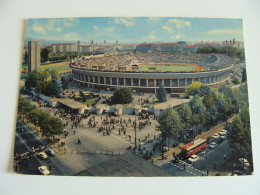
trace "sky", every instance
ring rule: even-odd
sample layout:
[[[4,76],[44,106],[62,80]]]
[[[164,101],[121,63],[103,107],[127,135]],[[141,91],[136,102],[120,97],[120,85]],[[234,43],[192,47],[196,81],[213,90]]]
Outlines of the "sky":
[[[120,43],[167,42],[187,41],[188,42],[205,42],[231,40],[231,39],[235,38],[236,41],[243,41],[242,19],[205,18],[183,18],[149,17],[89,17],[87,18],[73,18],[29,19],[27,22],[25,37],[28,38],[32,38],[63,41],[75,41],[79,40],[83,42],[90,43],[92,39],[94,43],[102,42],[106,39],[106,43],[115,43],[116,39]]]

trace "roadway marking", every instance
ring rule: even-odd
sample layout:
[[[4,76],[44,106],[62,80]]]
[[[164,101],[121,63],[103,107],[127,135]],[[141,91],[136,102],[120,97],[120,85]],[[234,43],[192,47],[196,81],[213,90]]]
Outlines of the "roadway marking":
[[[185,169],[185,171],[184,168],[182,168],[179,166],[165,160],[162,160],[172,165],[173,166],[174,166],[183,170],[184,171],[190,173],[190,174],[196,176],[200,176],[196,174],[191,172],[191,171]],[[189,165],[189,167],[190,167],[190,166]]]

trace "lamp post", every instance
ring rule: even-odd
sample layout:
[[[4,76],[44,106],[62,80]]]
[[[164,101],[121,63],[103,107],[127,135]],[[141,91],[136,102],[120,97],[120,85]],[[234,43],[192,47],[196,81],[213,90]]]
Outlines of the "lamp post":
[[[135,135],[135,146],[134,151],[136,154],[136,149],[137,145],[136,140],[136,116],[135,119],[135,123],[134,127]]]

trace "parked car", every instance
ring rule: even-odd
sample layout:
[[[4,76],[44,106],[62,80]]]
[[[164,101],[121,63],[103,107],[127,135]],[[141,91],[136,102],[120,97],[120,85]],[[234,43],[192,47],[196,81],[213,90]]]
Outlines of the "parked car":
[[[213,149],[217,147],[217,143],[213,142],[208,146],[210,149]]]
[[[238,160],[240,164],[244,165],[242,166],[247,166],[248,168],[249,164],[249,163],[247,159],[243,158],[239,158]]]
[[[197,161],[199,158],[197,155],[191,155],[189,159],[186,161],[191,164]]]
[[[46,166],[40,166],[39,168],[38,166],[38,171],[43,175],[49,175],[50,173],[50,172]]]
[[[215,133],[212,137],[216,139],[219,138],[219,134],[217,133]]]
[[[45,151],[45,153],[50,156],[55,156],[55,153],[53,149],[49,148]]]
[[[42,159],[47,159],[48,157],[46,153],[45,152],[41,152],[37,154],[37,158],[38,157]]]
[[[213,137],[208,137],[207,140],[207,144],[209,144],[215,140],[215,138]]]
[[[224,129],[222,129],[218,134],[221,136],[226,135],[227,131]]]
[[[224,135],[222,135],[219,137],[221,141],[225,140],[226,138],[226,136]]]

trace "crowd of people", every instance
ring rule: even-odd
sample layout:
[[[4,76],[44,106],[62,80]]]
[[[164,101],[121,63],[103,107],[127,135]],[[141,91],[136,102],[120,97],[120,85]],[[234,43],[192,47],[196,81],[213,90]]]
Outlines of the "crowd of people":
[[[169,53],[129,53],[127,54],[121,54],[105,55],[100,57],[94,58],[83,59],[71,62],[70,66],[76,68],[89,70],[118,71],[122,70],[133,71],[131,68],[134,65],[145,63],[188,63],[192,64],[205,65],[207,70],[211,65],[215,68],[220,68],[229,64],[232,63],[232,59],[227,56],[219,54],[214,55],[206,54],[200,53],[202,54],[191,54]]]

